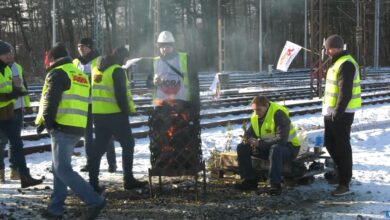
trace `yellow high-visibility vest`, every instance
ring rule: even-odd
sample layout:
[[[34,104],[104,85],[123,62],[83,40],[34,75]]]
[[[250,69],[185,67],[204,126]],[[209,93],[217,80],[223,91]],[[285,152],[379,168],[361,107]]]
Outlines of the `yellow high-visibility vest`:
[[[270,101],[270,105],[263,122],[260,129],[259,126],[258,119],[258,115],[254,112],[251,117],[251,125],[254,132],[257,138],[260,138],[266,140],[275,137],[276,133],[276,128],[274,118],[275,113],[279,110],[283,111],[289,119],[289,112],[287,108],[276,103]],[[294,147],[300,147],[300,142],[297,136],[297,135],[296,131],[291,121],[290,125],[290,129],[289,133],[288,142],[291,142]]]
[[[327,72],[325,90],[324,99],[324,103],[331,108],[335,108],[340,91],[338,84],[338,80],[340,71],[340,67],[344,62],[349,61],[353,63],[356,69],[355,76],[353,82],[352,97],[347,106],[346,112],[347,110],[354,111],[361,107],[361,101],[362,103],[361,94],[361,88],[360,81],[359,66],[352,56],[348,55],[343,55],[345,56],[340,57]]]
[[[7,65],[4,69],[4,73],[0,73],[0,93],[7,94],[12,92],[13,91],[12,82],[12,72],[11,70]],[[13,100],[1,101],[0,102],[0,108],[2,108],[14,103],[15,103],[15,99],[11,99]]]
[[[22,89],[23,91],[27,91],[27,90],[24,85],[23,80],[24,80],[23,73],[23,69],[21,65],[15,62],[15,64],[17,68],[17,72],[19,77],[22,81]],[[26,96],[23,96],[24,106],[25,107],[30,107],[30,99],[28,95],[24,95]]]
[[[70,80],[71,84],[69,90],[63,92],[61,100],[59,104],[58,109],[56,115],[55,122],[62,125],[85,128],[87,123],[88,107],[88,101],[90,86],[88,76],[78,69],[72,64],[68,63],[55,68],[56,69],[61,69],[65,71]],[[39,111],[35,123],[36,125],[40,125],[43,121],[43,102],[47,92],[47,78],[46,78],[41,97]]]
[[[115,96],[113,76],[113,73],[116,68],[122,68],[120,65],[116,64],[109,67],[102,72],[96,67],[92,70],[92,114],[106,114],[117,113],[122,112],[116,100]],[[129,88],[129,83],[126,73],[126,78],[127,96],[130,112],[132,113],[136,112],[134,102],[133,103],[131,92]]]
[[[100,59],[100,56],[97,57],[90,61],[87,65],[90,65],[90,70],[92,73],[93,68],[97,67],[97,60]],[[77,68],[81,70],[82,69],[81,65],[82,65],[79,59],[77,58],[76,57],[73,61],[73,63]],[[87,74],[86,72],[87,76],[89,73]]]
[[[180,67],[182,68],[177,67],[177,69],[181,71],[182,74],[183,72],[183,78],[185,93],[185,98],[186,96],[187,100],[190,100],[190,95],[191,93],[189,83],[189,79],[187,65],[187,54],[182,52],[180,52],[178,53],[180,61]],[[155,74],[157,70],[158,71],[155,67],[156,67],[156,62],[160,60],[162,58],[159,56],[153,58],[154,63],[153,63]],[[154,100],[156,98],[154,97],[153,97]],[[153,95],[155,96],[155,94]]]

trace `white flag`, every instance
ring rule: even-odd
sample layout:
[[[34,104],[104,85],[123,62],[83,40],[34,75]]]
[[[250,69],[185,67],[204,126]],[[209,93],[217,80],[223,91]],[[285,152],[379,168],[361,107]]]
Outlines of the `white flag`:
[[[126,62],[123,66],[122,64],[122,68],[127,70],[128,68],[129,70],[130,66],[136,63],[142,59],[143,59],[142,57],[140,58],[136,58],[128,60]]]
[[[286,43],[281,54],[277,65],[277,69],[283,71],[287,71],[289,66],[297,54],[298,54],[302,47],[296,44],[289,41],[286,41]]]
[[[217,98],[219,98],[220,88],[220,84],[219,77],[220,73],[216,73],[216,74],[212,83],[209,89],[213,92],[213,95]]]

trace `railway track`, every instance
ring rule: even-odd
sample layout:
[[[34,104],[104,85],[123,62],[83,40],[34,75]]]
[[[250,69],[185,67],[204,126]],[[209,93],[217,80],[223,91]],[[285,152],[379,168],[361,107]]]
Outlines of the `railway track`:
[[[204,110],[215,108],[223,108],[239,106],[244,105],[248,105],[253,97],[257,95],[264,95],[271,98],[274,101],[292,100],[310,98],[311,94],[310,87],[308,86],[301,86],[303,87],[284,88],[270,89],[266,89],[254,91],[241,92],[238,90],[231,91],[224,93],[221,99],[215,100],[207,96],[201,96],[201,109]],[[378,82],[362,83],[362,92],[372,92],[379,91],[390,90],[390,82]],[[144,115],[154,107],[150,104],[153,100],[150,98],[144,98],[146,99],[134,100],[137,107],[137,115]],[[35,118],[35,114],[29,114],[24,117],[25,125],[33,125]]]
[[[252,111],[249,106],[241,108],[232,110],[221,111],[207,112],[203,112],[201,116],[202,119],[201,124],[201,128],[214,128],[220,126],[226,126],[228,123],[233,124],[243,124],[244,122],[248,122],[249,115],[250,115]],[[321,100],[312,100],[298,103],[286,104],[285,106],[289,108],[291,116],[299,115],[310,114],[321,112]],[[390,103],[390,91],[380,93],[363,95],[363,105],[369,105],[381,103]],[[147,119],[142,121],[132,122],[130,123],[133,130],[133,136],[136,138],[144,138],[148,136]],[[50,144],[48,140],[47,143],[36,146],[33,146],[25,148],[24,149],[25,154],[29,154],[46,151],[50,150]],[[35,134],[24,135],[22,140],[39,140],[45,138],[49,138],[49,136],[46,132],[39,135]],[[77,146],[82,146],[82,142],[79,142]],[[236,117],[231,117],[232,114]],[[215,119],[219,117],[221,119]]]
[[[247,72],[243,71],[239,72],[228,72],[229,78],[229,83],[225,84],[223,88],[227,89],[242,88],[250,86],[256,86],[261,85],[265,87],[274,87],[276,86],[283,87],[300,86],[309,85],[310,81],[310,75],[309,70],[295,70],[297,71],[281,72],[276,72],[272,74],[261,74],[253,72]],[[142,95],[146,93],[151,93],[150,89],[145,88],[146,84],[146,80],[147,74],[143,73],[138,73],[134,75],[134,79],[132,83],[132,93]],[[200,91],[207,91],[209,88],[214,78],[215,73],[200,73],[199,76]],[[366,73],[366,79],[376,79],[386,77],[390,74],[390,70],[372,70],[368,69]],[[35,84],[29,86],[29,91],[31,95],[35,96],[39,96],[42,89],[42,85]]]

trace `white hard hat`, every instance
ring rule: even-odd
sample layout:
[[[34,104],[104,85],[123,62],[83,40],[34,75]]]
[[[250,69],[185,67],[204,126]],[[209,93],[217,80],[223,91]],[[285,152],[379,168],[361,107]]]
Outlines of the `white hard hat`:
[[[157,41],[157,43],[174,43],[175,41],[175,40],[171,32],[169,31],[162,31],[159,35]]]

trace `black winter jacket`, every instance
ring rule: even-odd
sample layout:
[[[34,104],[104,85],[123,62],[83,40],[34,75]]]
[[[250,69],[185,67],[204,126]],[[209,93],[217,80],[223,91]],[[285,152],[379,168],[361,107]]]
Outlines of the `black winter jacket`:
[[[100,55],[99,54],[97,51],[93,50],[89,53],[88,53],[86,57],[78,56],[77,59],[84,65],[88,63]]]

